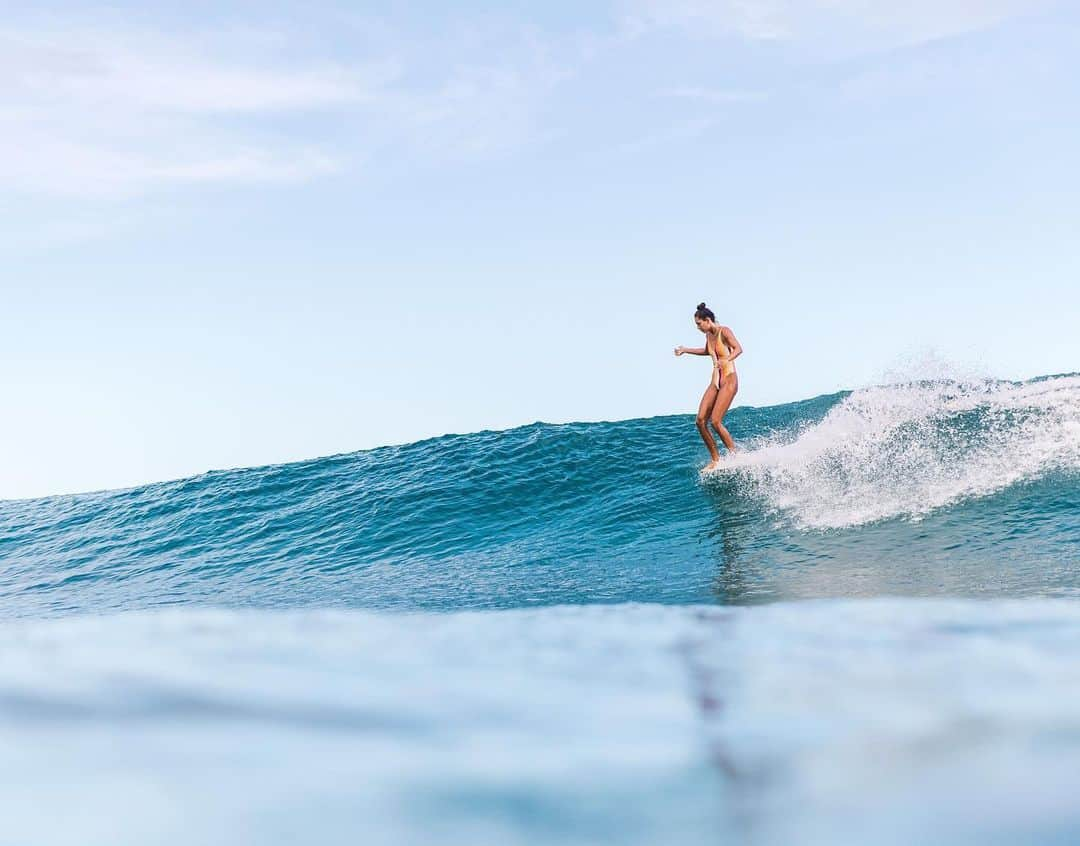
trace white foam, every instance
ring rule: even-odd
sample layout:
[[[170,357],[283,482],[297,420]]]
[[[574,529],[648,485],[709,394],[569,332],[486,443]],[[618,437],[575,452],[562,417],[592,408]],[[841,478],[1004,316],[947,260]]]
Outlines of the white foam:
[[[735,474],[757,494],[805,528],[840,528],[893,517],[918,518],[938,508],[965,499],[984,496],[1055,470],[1080,470],[1080,376],[1069,375],[1019,384],[986,380],[925,382],[882,386],[855,391],[832,408],[821,421],[798,430],[762,438],[724,462],[724,469]]]

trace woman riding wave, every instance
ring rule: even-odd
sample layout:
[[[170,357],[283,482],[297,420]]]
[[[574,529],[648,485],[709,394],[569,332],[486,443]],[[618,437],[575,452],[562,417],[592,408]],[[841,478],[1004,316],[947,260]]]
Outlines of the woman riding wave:
[[[697,327],[706,337],[706,345],[702,348],[675,347],[675,356],[686,354],[710,356],[713,362],[712,377],[699,406],[696,421],[697,428],[711,456],[711,461],[703,470],[708,471],[715,469],[721,462],[716,442],[709,429],[709,422],[729,452],[735,452],[735,444],[722,421],[738,389],[738,378],[733,362],[744,350],[730,328],[716,323],[714,312],[701,302],[694,313],[694,321]]]

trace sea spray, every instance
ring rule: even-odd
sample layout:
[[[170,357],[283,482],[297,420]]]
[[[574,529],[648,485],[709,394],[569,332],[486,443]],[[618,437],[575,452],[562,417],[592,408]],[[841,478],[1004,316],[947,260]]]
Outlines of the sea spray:
[[[965,498],[982,497],[1051,472],[1080,471],[1080,377],[1067,376],[1019,384],[999,381],[955,382],[947,381],[889,385],[856,391],[840,400],[820,421],[782,430],[752,440],[743,451],[725,461],[723,471],[737,473],[764,502],[806,528],[841,528],[896,517],[917,518]]]

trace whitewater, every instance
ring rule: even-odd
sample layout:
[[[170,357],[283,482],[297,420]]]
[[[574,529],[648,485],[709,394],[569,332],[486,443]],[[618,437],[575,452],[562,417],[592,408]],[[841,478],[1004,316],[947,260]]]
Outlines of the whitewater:
[[[546,425],[454,436],[279,466],[224,471],[126,490],[0,503],[0,844],[367,843],[1070,843],[1080,837],[1080,810],[1073,798],[1080,743],[1080,374],[1025,381],[943,380],[884,385],[767,408],[736,407],[726,420],[741,449],[714,474],[699,475],[703,452],[689,415],[605,423]]]

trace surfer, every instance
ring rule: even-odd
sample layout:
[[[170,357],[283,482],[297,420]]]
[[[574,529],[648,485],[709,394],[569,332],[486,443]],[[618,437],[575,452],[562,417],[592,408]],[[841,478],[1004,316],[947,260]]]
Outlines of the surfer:
[[[701,302],[694,313],[694,321],[697,327],[706,337],[706,345],[702,348],[675,347],[675,356],[686,354],[710,356],[713,362],[712,377],[700,403],[696,419],[696,426],[711,456],[711,462],[703,469],[707,472],[718,467],[720,459],[716,441],[709,430],[709,422],[729,452],[735,452],[735,444],[722,421],[738,389],[738,378],[733,362],[744,350],[730,328],[717,324],[714,312]]]

